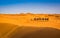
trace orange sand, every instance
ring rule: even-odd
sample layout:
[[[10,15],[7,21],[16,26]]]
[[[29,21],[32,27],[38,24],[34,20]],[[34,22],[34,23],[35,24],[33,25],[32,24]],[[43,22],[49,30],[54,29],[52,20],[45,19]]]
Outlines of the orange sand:
[[[55,28],[60,29],[60,14],[0,14],[0,23],[8,23],[20,26],[24,26],[35,27],[51,27]],[[32,19],[37,18],[46,18],[45,17],[50,19],[47,21],[36,21]],[[57,16],[58,16],[58,17],[57,18]]]

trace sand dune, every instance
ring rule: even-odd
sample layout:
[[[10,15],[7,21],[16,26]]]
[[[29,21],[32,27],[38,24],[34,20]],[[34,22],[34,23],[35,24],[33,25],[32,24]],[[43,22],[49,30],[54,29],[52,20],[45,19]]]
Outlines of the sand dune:
[[[45,14],[0,14],[0,38],[44,38],[44,37],[49,38],[56,38],[60,37],[60,14],[55,14],[51,15]],[[48,21],[42,20],[34,20],[34,18],[48,18],[49,20]],[[44,28],[43,29],[43,27],[44,27]],[[50,28],[47,28],[48,27]],[[29,37],[27,37],[27,36],[28,36]]]
[[[54,28],[46,27],[36,28],[38,27],[20,27],[18,28],[13,32],[9,35],[7,36],[10,38],[60,38],[60,30]]]
[[[53,28],[49,27],[31,27],[21,26],[21,27],[16,25],[4,23],[0,23],[0,30],[1,38],[60,38],[60,29]]]
[[[43,27],[38,30],[32,32],[24,35],[24,36],[21,37],[23,38],[60,38],[60,30],[53,28],[45,27],[44,29]]]
[[[17,25],[6,23],[0,23],[0,38],[8,35],[18,27]]]

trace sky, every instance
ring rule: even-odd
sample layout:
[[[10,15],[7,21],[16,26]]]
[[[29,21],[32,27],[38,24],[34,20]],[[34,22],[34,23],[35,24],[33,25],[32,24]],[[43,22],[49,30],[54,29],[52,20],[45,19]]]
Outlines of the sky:
[[[55,14],[57,13],[60,14],[60,0],[0,0],[0,13],[3,14],[14,14],[27,13],[31,12],[32,13],[40,13],[38,14],[42,13],[45,14],[43,13],[47,14],[45,13],[52,14],[52,13]]]

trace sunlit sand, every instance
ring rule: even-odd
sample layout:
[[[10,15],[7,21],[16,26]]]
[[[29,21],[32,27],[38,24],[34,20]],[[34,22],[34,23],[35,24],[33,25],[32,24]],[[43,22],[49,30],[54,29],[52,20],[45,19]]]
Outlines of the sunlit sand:
[[[33,36],[36,36],[34,35],[35,33],[32,32],[35,32],[38,30],[42,27],[42,28],[49,27],[49,28],[54,28],[54,29],[57,29],[56,31],[59,32],[57,33],[58,36],[58,33],[60,33],[60,15],[59,14],[0,14],[0,36],[1,38],[27,38],[27,37],[25,37],[25,35],[27,36],[28,35],[30,36],[28,38],[29,38],[31,35],[30,35],[30,32],[32,34],[33,33]],[[50,18],[47,21],[46,20],[34,20],[34,18]],[[55,31],[52,31],[52,32],[56,33]],[[49,29],[47,29],[48,31]],[[24,34],[26,34],[24,35]],[[17,36],[17,35],[19,35]],[[40,36],[42,36],[40,35]],[[49,32],[48,32],[49,33]],[[31,37],[32,38],[32,37]],[[34,37],[33,37],[34,38]],[[36,37],[37,38],[37,37]]]

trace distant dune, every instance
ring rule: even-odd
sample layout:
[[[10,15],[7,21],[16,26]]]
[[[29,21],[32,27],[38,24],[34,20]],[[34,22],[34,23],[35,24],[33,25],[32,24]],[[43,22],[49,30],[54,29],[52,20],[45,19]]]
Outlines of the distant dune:
[[[55,28],[60,29],[60,14],[32,14],[26,13],[28,14],[0,14],[0,23],[8,23],[21,26],[25,26],[38,27],[51,27]],[[47,21],[45,21],[41,20],[43,21],[39,20],[34,20],[34,18],[48,18],[50,20]]]

